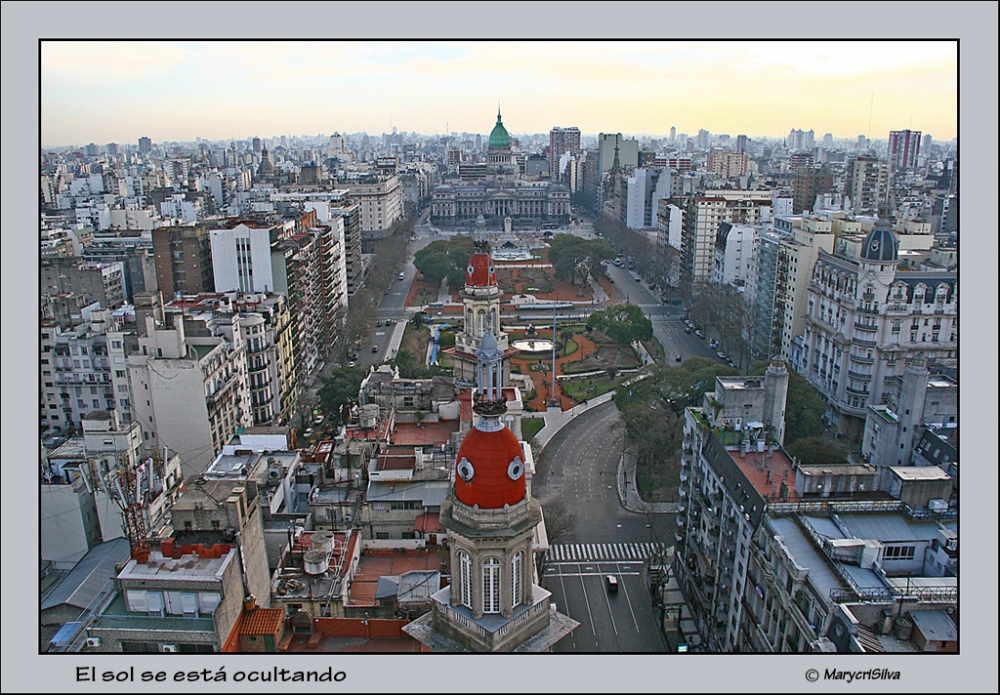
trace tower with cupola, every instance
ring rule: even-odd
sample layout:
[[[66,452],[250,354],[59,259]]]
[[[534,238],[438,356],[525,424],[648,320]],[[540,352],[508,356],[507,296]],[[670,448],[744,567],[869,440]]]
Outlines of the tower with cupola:
[[[432,611],[403,629],[435,651],[522,652],[547,651],[579,623],[555,611],[550,605],[551,594],[535,582],[534,552],[539,542],[542,511],[539,502],[532,497],[528,483],[529,444],[520,442],[503,421],[507,403],[503,391],[503,353],[489,323],[475,354],[477,383],[473,408],[479,419],[465,437],[456,456],[453,490],[441,506],[440,521],[448,531],[452,584],[432,595]]]

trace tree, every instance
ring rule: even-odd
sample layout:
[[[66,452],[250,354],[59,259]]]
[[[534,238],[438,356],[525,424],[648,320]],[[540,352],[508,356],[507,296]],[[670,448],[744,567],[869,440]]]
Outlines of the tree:
[[[332,370],[329,377],[323,379],[323,384],[317,394],[323,410],[333,418],[337,427],[344,423],[341,416],[343,407],[353,405],[358,402],[358,395],[361,384],[365,376],[365,369],[358,367],[342,367]]]
[[[796,442],[813,436],[824,429],[823,416],[826,411],[826,402],[816,389],[808,383],[806,379],[790,368],[785,412],[785,442],[786,448]],[[750,373],[763,376],[770,363],[766,361],[761,361],[754,364]]]
[[[602,261],[615,257],[615,250],[603,240],[586,240],[569,234],[557,234],[552,238],[548,255],[549,260],[553,265],[557,278],[570,281],[574,286],[579,276],[581,283],[586,283],[589,276],[596,275]]]
[[[459,287],[464,285],[466,277],[466,267],[470,258],[476,250],[473,239],[467,236],[456,236],[449,239],[436,240],[416,253],[413,261],[425,281],[432,284],[438,283],[443,279],[447,279],[448,284],[454,287]]]
[[[813,436],[797,440],[785,447],[787,453],[797,458],[801,463],[809,465],[839,465],[847,462],[847,456],[831,446],[820,437]]]
[[[600,331],[619,344],[629,345],[634,341],[650,340],[653,335],[652,323],[649,318],[645,316],[638,306],[631,304],[619,304],[593,314],[588,318],[588,326]]]

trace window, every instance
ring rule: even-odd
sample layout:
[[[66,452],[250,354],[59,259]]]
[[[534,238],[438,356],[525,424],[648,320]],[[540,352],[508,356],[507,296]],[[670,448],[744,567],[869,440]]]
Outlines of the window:
[[[472,565],[470,556],[464,551],[459,551],[460,577],[460,587],[461,595],[460,599],[462,604],[471,609],[472,608],[471,597],[471,583]]]
[[[376,532],[376,540],[389,540],[389,533],[387,532]]]
[[[883,557],[885,561],[912,561],[915,556],[915,546],[889,546],[884,549],[884,555]]]
[[[495,558],[489,558],[483,564],[483,613],[500,613],[500,562]]]
[[[512,606],[516,606],[522,603],[523,599],[522,595],[523,585],[523,551],[519,551],[514,554],[511,562],[512,582]]]

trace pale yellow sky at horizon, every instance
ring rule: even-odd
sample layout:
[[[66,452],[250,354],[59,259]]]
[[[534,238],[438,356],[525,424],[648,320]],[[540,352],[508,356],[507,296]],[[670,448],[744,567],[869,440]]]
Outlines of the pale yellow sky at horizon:
[[[578,126],[585,135],[601,132],[666,135],[672,126],[691,135],[704,128],[718,134],[782,137],[795,128],[851,139],[862,133],[884,140],[890,130],[911,128],[945,141],[957,136],[958,46],[955,41],[704,41],[314,42],[43,42],[41,54],[42,147],[134,142],[143,134],[157,141],[215,140],[364,131],[374,135],[396,128],[428,134],[455,132],[489,133],[498,99],[511,134],[547,132],[553,126]]]

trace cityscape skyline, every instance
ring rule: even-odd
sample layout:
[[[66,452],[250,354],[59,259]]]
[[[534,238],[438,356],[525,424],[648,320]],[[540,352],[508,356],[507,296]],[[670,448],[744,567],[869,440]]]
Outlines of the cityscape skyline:
[[[957,42],[953,41],[430,41],[155,41],[41,42],[41,146],[62,147],[97,142],[135,143],[141,135],[160,141],[226,140],[288,135],[404,131],[431,134],[450,132],[487,132],[483,114],[499,106],[512,133],[544,133],[556,125],[575,125],[586,135],[608,132],[665,136],[674,126],[678,133],[696,134],[701,129],[733,136],[784,137],[792,129],[814,130],[818,136],[886,138],[891,130],[913,128],[944,142],[957,136]],[[733,95],[739,93],[741,109],[732,109]],[[594,98],[618,92],[619,98]]]
[[[274,12],[274,8],[248,2],[235,11],[220,5],[200,7],[194,22],[189,12],[157,9],[154,3],[125,10],[102,3],[60,7],[58,12],[36,13],[27,4],[4,3],[8,97],[18,90],[29,96],[25,105],[10,99],[9,122],[38,132],[37,148],[83,148],[89,141],[101,147],[115,141],[121,149],[135,149],[140,137],[151,137],[155,143],[237,140],[246,144],[257,135],[273,148],[271,140],[285,133],[294,147],[296,136],[367,131],[373,138],[396,127],[402,132],[423,132],[402,109],[375,113],[357,130],[330,116],[313,130],[300,130],[279,115],[275,127],[233,129],[221,124],[218,138],[206,131],[181,136],[161,135],[153,128],[169,123],[183,107],[155,120],[119,97],[126,91],[88,83],[82,65],[59,78],[79,85],[78,92],[93,92],[85,110],[68,116],[81,124],[81,135],[66,143],[45,140],[58,123],[48,118],[64,108],[45,101],[47,76],[41,45],[44,40],[99,36],[115,40],[143,36],[288,36],[337,35],[400,37],[399,43],[412,43],[402,37],[507,35],[588,36],[596,35],[624,37],[628,34],[699,36],[780,36],[895,37],[897,45],[908,41],[909,36],[946,36],[953,40],[956,56],[960,38],[963,63],[962,123],[966,134],[988,133],[983,148],[965,148],[961,171],[967,226],[980,220],[967,207],[995,177],[986,175],[986,162],[995,161],[996,144],[991,123],[995,123],[996,83],[996,36],[987,17],[996,15],[996,5],[983,12],[984,4],[972,3],[942,12],[941,6],[906,13],[889,4],[839,3],[781,8],[770,4],[708,8],[702,2],[681,5],[657,4],[655,9],[636,7],[640,2],[605,8],[601,14],[538,3],[510,3],[504,6],[484,6],[482,13],[454,4],[438,12],[434,5],[386,5],[384,14],[356,5],[333,4],[314,9],[293,2]],[[632,656],[625,662],[612,655],[578,662],[583,668],[553,669],[540,660],[521,668],[491,674],[497,687],[524,681],[525,676],[547,688],[564,689],[579,683],[591,688],[670,687],[676,689],[704,687],[707,664],[712,687],[734,689],[761,682],[772,692],[796,692],[813,671],[804,656],[801,668],[774,671],[767,660],[701,654],[693,666],[678,663],[665,678],[659,656]],[[729,90],[727,108],[740,119],[733,128],[714,128],[709,123],[677,119],[670,108],[656,134],[625,129],[621,124],[632,115],[626,107],[596,130],[587,129],[582,120],[569,117],[584,110],[579,107],[541,115],[549,118],[534,131],[543,134],[554,126],[577,126],[591,138],[600,130],[634,136],[667,136],[672,126],[694,138],[700,128],[736,136],[787,138],[791,129],[815,130],[817,145],[829,129],[817,122],[778,116],[772,135],[753,132],[747,124],[755,105],[743,99],[739,90]],[[952,60],[954,90],[948,93],[952,111],[953,133],[934,126],[918,111],[906,106],[880,122],[883,93],[870,87],[857,87],[854,102],[837,104],[851,115],[846,131],[831,130],[836,139],[853,139],[865,134],[885,144],[892,130],[913,130],[932,137],[944,149],[957,152],[958,58]],[[962,654],[948,659],[944,669],[939,660],[907,659],[902,668],[903,687],[920,682],[924,688],[958,683],[970,689],[986,688],[995,677],[984,654],[983,624],[967,620],[962,629]],[[519,99],[505,86],[483,94],[463,94],[469,103],[427,130],[425,134],[443,133],[447,122],[453,132],[489,133],[498,99],[511,136],[534,132],[526,119],[537,111],[530,94]],[[386,655],[360,657],[339,654],[336,665],[346,664],[351,680],[410,687],[419,675],[429,676],[439,670],[440,659],[410,664],[404,669],[395,668],[395,657]],[[5,682],[22,687],[36,687],[43,683],[64,688],[72,678],[71,670],[55,669],[39,663],[32,640],[13,639],[10,649],[26,663],[46,667],[12,672]],[[990,411],[967,406],[985,397],[986,379],[964,383],[961,398],[968,433],[991,431],[985,420]],[[858,672],[835,670],[833,678],[880,678],[878,669],[893,657],[836,657]],[[985,289],[977,279],[991,276],[983,253],[966,258],[965,297],[981,296]],[[967,552],[963,588],[970,600],[990,582],[990,570],[982,571],[980,558]],[[35,518],[39,502],[19,499],[6,507],[12,530],[24,516]],[[989,477],[984,484],[966,485],[967,505],[994,504]],[[37,268],[8,270],[4,286],[10,293],[35,280]],[[14,185],[15,171],[8,167],[10,200],[37,193],[37,182],[24,180]],[[969,347],[984,341],[983,322],[967,321],[963,335]],[[34,428],[29,408],[12,408],[16,417],[8,422],[8,429]],[[306,110],[301,90],[291,103],[285,95],[296,90],[283,87],[275,101],[292,107],[287,115]],[[8,156],[17,159],[28,156],[29,137],[8,139]],[[34,534],[4,534],[17,550],[34,551]],[[110,134],[111,112],[127,113],[131,119],[122,133]],[[146,93],[156,95],[156,83],[144,82],[137,66],[129,80],[118,80],[119,85],[143,84]],[[912,99],[937,106],[947,101],[940,91],[929,90]],[[982,541],[982,527],[968,524],[963,529],[967,545]],[[176,668],[202,666],[183,654],[169,656]],[[27,602],[13,614],[34,621],[37,607]],[[781,77],[770,77],[760,83],[760,91],[772,94]],[[8,354],[34,360],[35,351],[14,346]],[[30,377],[24,386],[14,373],[11,383],[29,392],[36,379]],[[258,655],[259,664],[288,663],[289,656],[278,660]],[[18,250],[30,240],[14,234],[12,248]],[[26,455],[29,442],[18,440],[14,453]],[[357,115],[369,114],[364,105],[350,98]],[[864,62],[885,67],[881,59],[865,55]],[[14,317],[27,316],[27,309],[15,304]],[[602,100],[591,98],[584,108],[594,110]],[[861,78],[838,78],[848,88]],[[458,665],[458,673],[472,675],[467,663]],[[979,436],[967,437],[967,446],[977,446]],[[821,679],[831,679],[819,661]],[[20,53],[28,67],[12,59]],[[471,114],[467,122],[452,114]],[[69,91],[57,96],[68,104]],[[836,99],[832,88],[823,99]],[[229,112],[258,108],[244,105]],[[152,99],[153,110],[165,100]],[[501,21],[513,28],[497,29]],[[214,91],[207,82],[202,92]],[[731,667],[712,670],[714,664]],[[17,211],[15,220],[27,216]],[[732,659],[741,661],[734,669]]]

